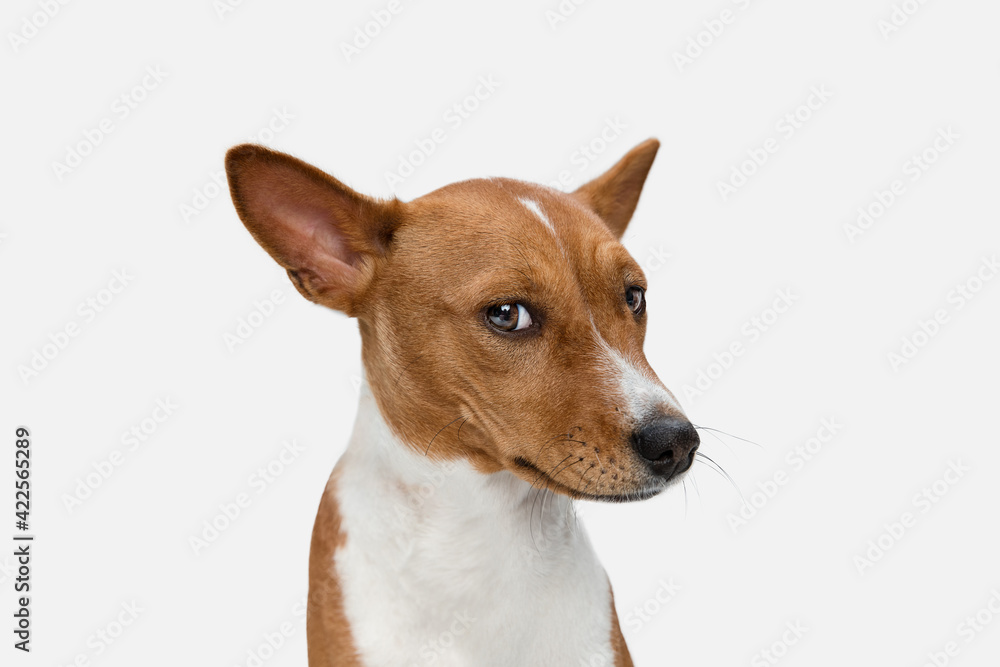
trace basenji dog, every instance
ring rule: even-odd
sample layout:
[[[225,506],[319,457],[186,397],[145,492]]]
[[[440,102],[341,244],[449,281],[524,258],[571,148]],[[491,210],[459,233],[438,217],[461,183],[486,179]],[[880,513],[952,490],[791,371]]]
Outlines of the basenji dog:
[[[311,541],[307,624],[310,667],[347,666],[593,667],[633,665],[619,625],[609,580],[573,510],[574,498],[615,502],[647,499],[663,491],[691,467],[699,441],[698,433],[644,358],[647,277],[620,242],[660,144],[652,138],[634,148],[607,172],[570,193],[507,178],[474,179],[450,185],[408,202],[367,197],[300,159],[255,145],[234,146],[225,157],[234,208],[253,237],[285,270],[303,297],[358,319],[365,379],[351,438],[322,495]]]

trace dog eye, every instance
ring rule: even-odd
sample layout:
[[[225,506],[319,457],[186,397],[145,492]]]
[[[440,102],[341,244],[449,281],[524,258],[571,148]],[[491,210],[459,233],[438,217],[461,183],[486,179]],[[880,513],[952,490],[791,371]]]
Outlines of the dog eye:
[[[526,308],[522,305],[518,303],[509,303],[490,307],[487,312],[487,316],[489,321],[493,326],[502,331],[513,331],[527,329],[532,323],[532,319]]]
[[[637,316],[641,315],[645,309],[645,301],[643,288],[636,286],[629,286],[626,291],[626,301],[633,314]]]

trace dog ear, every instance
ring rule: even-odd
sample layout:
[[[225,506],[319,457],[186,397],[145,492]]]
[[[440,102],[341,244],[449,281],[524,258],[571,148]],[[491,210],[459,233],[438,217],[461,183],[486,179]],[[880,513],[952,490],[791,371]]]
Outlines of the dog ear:
[[[617,238],[621,238],[635,210],[645,181],[659,147],[659,141],[655,139],[648,139],[631,150],[608,171],[577,189],[572,194],[602,218],[608,227]]]
[[[244,144],[231,149],[226,153],[225,164],[232,199],[239,216],[253,237],[288,273],[299,292],[309,300],[353,315],[355,299],[370,273],[372,259],[386,253],[399,220],[401,205],[398,199],[384,202],[361,195],[319,169],[288,155],[256,145]]]

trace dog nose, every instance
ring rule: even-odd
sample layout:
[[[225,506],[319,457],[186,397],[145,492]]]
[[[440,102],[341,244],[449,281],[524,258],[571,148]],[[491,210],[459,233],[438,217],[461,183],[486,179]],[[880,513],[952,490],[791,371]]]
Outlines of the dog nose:
[[[699,436],[693,425],[686,419],[669,416],[661,416],[646,423],[632,433],[632,443],[635,450],[643,459],[647,461],[658,475],[668,477],[685,472],[692,465],[700,440]]]

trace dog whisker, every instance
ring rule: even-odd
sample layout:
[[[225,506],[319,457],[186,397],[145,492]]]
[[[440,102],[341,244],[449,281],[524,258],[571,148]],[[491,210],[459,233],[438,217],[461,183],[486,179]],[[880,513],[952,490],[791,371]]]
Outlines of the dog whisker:
[[[553,466],[548,473],[536,468],[537,472],[535,479],[531,485],[534,486],[536,482],[543,479],[548,480],[553,478],[553,472],[568,459],[573,457],[573,454],[570,454]]]
[[[731,453],[733,454],[733,456],[739,460],[739,456],[736,454],[730,446],[711,430],[707,430],[710,435],[711,435]]]
[[[741,490],[732,477],[715,461],[708,456],[698,451],[695,458],[696,461],[700,461],[718,474],[724,477],[737,492],[742,501],[745,505],[746,501]]]
[[[529,510],[528,522],[529,526],[529,535],[536,552],[539,552],[538,546],[535,540],[533,530],[533,516],[534,506],[538,496],[543,490],[541,487],[533,488],[532,497],[532,501]]]
[[[460,419],[469,419],[463,415],[460,415],[440,429],[432,438],[425,450],[424,455],[427,456],[430,448],[436,438],[446,429]]]
[[[419,355],[407,364],[400,373],[395,382],[393,386],[393,391],[395,392],[401,379],[408,369],[421,358],[426,355],[422,354]]]
[[[556,477],[564,472],[570,467],[584,461],[583,457],[580,457],[572,454],[566,458],[571,458],[576,457],[576,460],[568,464],[561,469],[556,472],[554,468],[552,472],[549,476],[554,482]]]
[[[538,551],[537,543],[534,538],[533,529],[533,521],[534,507],[537,501],[539,495],[548,490],[543,486],[538,486],[533,494],[528,518],[529,528],[529,532],[534,548]],[[530,485],[535,488],[537,482],[546,478],[551,479],[551,473],[568,459],[572,457],[572,453],[556,464],[548,474],[539,469],[535,478]],[[542,496],[543,500],[540,513],[539,524],[540,530],[544,539],[544,506],[545,496]]]
[[[538,496],[542,494],[542,501],[540,505],[539,526],[543,541],[545,541],[544,525],[545,513],[545,504],[549,496],[555,493],[543,485],[535,487],[539,480],[554,482],[557,476],[576,464],[583,462],[582,457],[577,457],[573,454],[569,454],[551,468],[548,473],[540,470],[531,486],[536,489],[533,495],[528,517],[529,525],[529,534],[537,552],[538,547],[533,535],[533,519],[534,509]],[[577,459],[563,466],[567,460],[575,457]]]
[[[755,446],[761,449],[765,448],[758,443],[742,437],[734,435],[716,428],[696,425],[692,425],[697,429],[722,434],[728,436]]]
[[[686,479],[682,481],[682,486],[684,498],[684,518],[687,519],[688,505],[688,497],[686,483]]]
[[[598,475],[598,479],[589,481],[585,487],[578,492],[582,495],[586,495],[587,491],[591,485],[594,481],[598,481],[603,474],[599,473]],[[587,473],[591,470],[596,469],[596,466],[592,464],[581,474],[581,482],[585,479]]]
[[[693,475],[688,478],[692,483],[692,485],[700,502],[701,500],[700,489],[697,483],[697,480]]]

